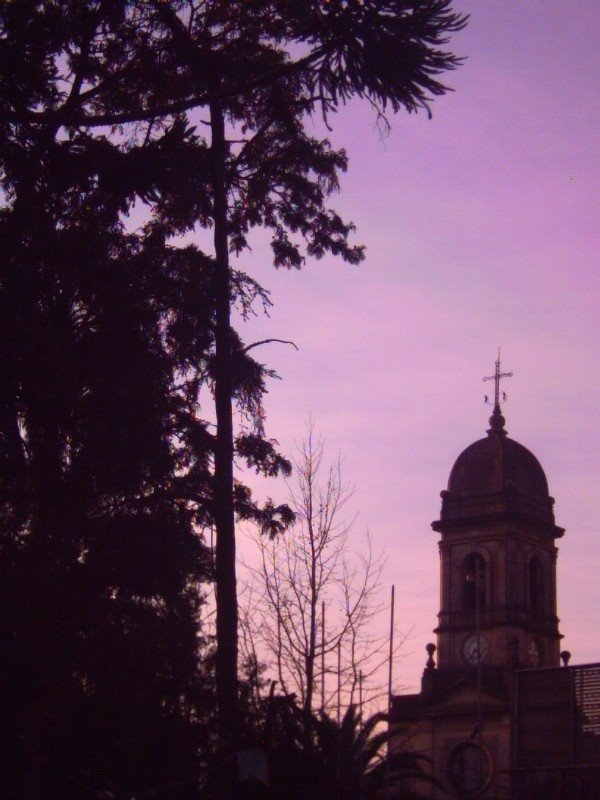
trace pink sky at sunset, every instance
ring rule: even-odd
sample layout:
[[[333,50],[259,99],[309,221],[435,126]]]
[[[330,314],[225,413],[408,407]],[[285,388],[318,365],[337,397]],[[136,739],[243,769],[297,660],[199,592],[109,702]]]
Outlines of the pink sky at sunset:
[[[349,513],[358,512],[357,529],[368,527],[375,543],[386,550],[385,593],[394,582],[400,628],[413,631],[405,656],[394,665],[397,684],[417,686],[439,607],[437,536],[431,529],[454,460],[467,445],[484,435],[491,409],[484,405],[482,376],[492,374],[498,345],[502,348],[502,366],[515,375],[505,382],[507,431],[537,456],[547,475],[558,524],[567,530],[559,543],[558,578],[560,630],[576,664],[600,660],[597,617],[600,604],[600,463],[598,442],[600,357],[598,249],[599,125],[598,113],[600,6],[591,0],[456,0],[455,9],[471,14],[470,24],[450,45],[468,61],[445,79],[456,91],[432,103],[433,117],[398,115],[388,137],[380,139],[369,107],[354,102],[334,118],[333,142],[348,149],[351,165],[333,206],[358,226],[357,241],[367,244],[367,261],[355,268],[328,258],[292,273],[273,271],[261,242],[238,263],[271,290],[274,307],[269,319],[258,317],[243,325],[242,336],[249,342],[269,336],[294,340],[300,351],[274,344],[254,352],[283,377],[271,383],[267,403],[267,431],[288,454],[300,439],[311,414],[333,457],[343,454],[345,478],[357,487]],[[286,488],[270,481],[259,487],[283,500]]]

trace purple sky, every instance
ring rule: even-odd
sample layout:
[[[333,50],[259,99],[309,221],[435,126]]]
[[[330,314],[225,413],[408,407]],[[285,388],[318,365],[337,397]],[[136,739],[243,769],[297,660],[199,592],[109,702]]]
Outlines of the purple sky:
[[[358,512],[357,529],[368,527],[375,542],[386,550],[385,591],[394,583],[400,627],[414,630],[404,658],[394,665],[398,685],[417,686],[439,607],[437,536],[429,527],[440,511],[440,497],[455,459],[468,444],[485,435],[490,409],[484,405],[482,376],[492,374],[498,345],[502,348],[503,369],[515,373],[504,385],[510,399],[505,408],[508,432],[540,458],[556,501],[556,522],[567,529],[558,557],[560,627],[575,664],[600,660],[597,631],[600,585],[598,402],[599,348],[597,247],[599,170],[598,113],[600,6],[590,0],[456,0],[456,9],[472,14],[468,28],[453,39],[453,49],[469,60],[447,79],[456,91],[433,103],[434,117],[399,115],[389,136],[381,141],[368,108],[354,103],[337,116],[333,140],[348,149],[351,165],[334,206],[358,225],[357,241],[367,244],[367,261],[357,268],[326,259],[293,273],[272,271],[261,243],[239,263],[271,289],[275,305],[270,318],[250,321],[242,332],[247,341],[273,336],[294,340],[300,350],[273,344],[257,352],[284,380],[270,384],[267,432],[289,453],[311,413],[333,456],[342,452],[346,479],[357,486],[351,510]],[[282,499],[285,489],[269,483],[266,491]]]

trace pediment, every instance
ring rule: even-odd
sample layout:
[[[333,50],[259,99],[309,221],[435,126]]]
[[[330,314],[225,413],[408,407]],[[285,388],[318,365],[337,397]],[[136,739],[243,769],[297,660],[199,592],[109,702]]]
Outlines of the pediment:
[[[476,686],[460,683],[443,696],[436,698],[432,703],[428,704],[427,715],[462,713],[476,710],[479,702],[478,692]],[[506,700],[484,688],[481,693],[481,704],[483,712],[503,711],[508,709]]]

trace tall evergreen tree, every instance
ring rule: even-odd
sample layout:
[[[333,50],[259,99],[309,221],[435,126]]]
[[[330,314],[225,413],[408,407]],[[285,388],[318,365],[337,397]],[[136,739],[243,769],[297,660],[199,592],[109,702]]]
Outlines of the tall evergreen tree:
[[[74,126],[13,122],[2,126],[2,180],[0,294],[0,568],[5,578],[0,586],[2,763],[0,792],[4,798],[96,797],[109,790],[114,796],[195,797],[201,763],[212,749],[213,684],[209,643],[202,639],[197,620],[202,600],[201,582],[212,578],[211,562],[199,532],[213,523],[214,436],[199,410],[201,388],[214,381],[215,263],[196,248],[169,245],[169,236],[194,225],[204,201],[206,150],[182,119],[171,124],[107,135]],[[105,75],[115,69],[122,50],[114,48],[122,31],[127,51],[127,25],[111,4],[5,4],[0,10],[0,60],[11,65],[0,92],[2,106],[33,107],[75,97],[87,80],[86,57]],[[233,335],[231,388],[234,401],[258,424],[265,372]],[[239,450],[247,460],[272,472],[288,466],[259,435],[239,437]],[[235,493],[239,512],[277,528],[280,511],[274,507],[259,511],[241,485]],[[245,309],[264,292],[245,275],[234,273],[230,297]],[[153,207],[151,222],[133,234],[123,222],[137,200]]]
[[[211,225],[215,238],[208,279],[214,352],[194,378],[180,374],[181,384],[208,376],[214,391],[217,426],[214,443],[214,475],[208,493],[217,528],[217,690],[222,743],[234,747],[237,728],[237,608],[235,570],[235,510],[256,515],[272,531],[283,523],[284,510],[269,507],[261,513],[234,482],[233,461],[236,450],[252,465],[272,474],[287,466],[263,438],[259,405],[265,372],[252,359],[231,327],[230,314],[240,283],[253,287],[233,270],[229,254],[243,252],[252,227],[271,229],[274,265],[299,268],[305,258],[333,253],[354,264],[362,259],[362,250],[348,241],[353,228],[328,207],[327,198],[338,189],[338,174],[346,168],[346,154],[333,149],[327,139],[308,135],[305,122],[316,113],[330,121],[337,107],[355,97],[367,99],[378,114],[429,107],[430,99],[447,91],[438,76],[459,62],[444,48],[449,36],[466,24],[446,0],[302,0],[135,0],[118,2],[59,0],[50,4],[26,0],[0,8],[0,65],[5,75],[0,101],[0,136],[4,146],[11,243],[23,241],[31,198],[40,193],[40,169],[50,151],[69,155],[68,164],[52,162],[69,196],[72,170],[82,169],[94,189],[102,190],[113,221],[138,198],[151,205],[154,218],[148,239]],[[236,437],[232,408],[237,399],[254,416],[255,427],[249,436]],[[187,435],[161,438],[173,459],[173,441],[186,441]],[[25,430],[14,412],[11,437]],[[166,351],[163,321],[158,339],[173,366],[173,354]],[[107,224],[93,205],[97,224]],[[208,136],[189,127],[191,118]],[[37,241],[51,241],[38,228]]]
[[[216,267],[216,348],[215,397],[217,424],[215,487],[217,542],[217,687],[222,736],[233,744],[237,727],[237,612],[233,494],[233,434],[230,377],[232,372],[230,339],[230,250],[239,253],[247,246],[247,235],[253,226],[271,229],[274,266],[300,267],[306,254],[317,259],[330,252],[353,264],[363,259],[362,249],[348,243],[353,228],[327,206],[327,198],[339,188],[338,175],[347,167],[346,153],[334,150],[327,139],[308,136],[305,122],[318,111],[326,118],[352,97],[365,97],[382,117],[389,106],[390,110],[428,108],[429,98],[446,90],[435,76],[459,63],[455,56],[438,48],[466,22],[441,0],[422,2],[347,2],[252,2],[204,3],[187,16],[168,3],[156,7],[179,52],[178,65],[187,67],[189,80],[187,104],[205,110],[211,135],[210,150],[212,213]]]

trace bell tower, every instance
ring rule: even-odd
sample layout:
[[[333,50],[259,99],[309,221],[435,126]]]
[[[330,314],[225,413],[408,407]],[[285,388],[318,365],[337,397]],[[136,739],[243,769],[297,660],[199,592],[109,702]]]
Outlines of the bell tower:
[[[447,489],[442,492],[441,518],[431,525],[440,535],[440,607],[437,630],[438,670],[462,670],[479,665],[485,673],[513,667],[559,666],[560,638],[556,609],[556,541],[565,531],[554,524],[553,501],[549,494],[547,481],[540,463],[530,451],[507,436],[501,408],[500,379],[512,375],[501,373],[499,355],[494,376],[483,380],[495,380],[494,406],[486,437],[470,445],[457,459],[451,472]]]
[[[534,454],[507,435],[501,404],[507,399],[499,383],[511,373],[501,373],[499,354],[493,375],[483,380],[494,380],[495,388],[487,435],[467,447],[456,459],[442,498],[441,514],[431,527],[440,535],[440,607],[436,629],[437,643],[426,646],[428,656],[419,693],[393,696],[390,722],[394,735],[393,750],[408,747],[426,756],[437,785],[427,796],[439,800],[498,800],[550,796],[533,792],[518,771],[517,757],[527,757],[532,746],[545,750],[544,736],[560,739],[574,721],[572,693],[568,670],[544,668],[559,667],[561,634],[558,626],[556,588],[557,541],[565,532],[555,524],[553,503],[543,469]],[[536,728],[530,739],[524,738],[516,701],[523,697],[532,705]],[[521,675],[536,690],[529,696],[518,688]],[[539,788],[548,777],[545,772],[539,779]],[[563,763],[553,756],[549,763],[559,765]]]

